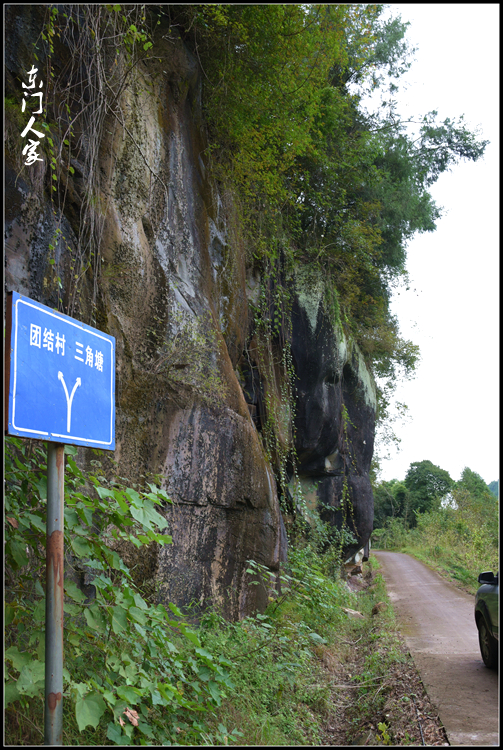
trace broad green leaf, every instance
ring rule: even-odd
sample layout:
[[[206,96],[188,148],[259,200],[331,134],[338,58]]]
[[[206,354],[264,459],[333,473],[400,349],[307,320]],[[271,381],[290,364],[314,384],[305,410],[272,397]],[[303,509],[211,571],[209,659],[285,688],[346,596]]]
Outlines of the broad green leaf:
[[[84,539],[80,537],[75,537],[71,539],[71,546],[78,557],[89,557],[93,555],[93,549],[89,543]]]
[[[84,682],[81,682],[77,683],[72,683],[72,691],[77,694],[77,697],[83,697],[87,694],[89,690],[89,686]]]
[[[129,514],[129,507],[123,496],[123,495],[120,491],[116,490],[114,490],[114,497],[116,500],[121,510],[125,515]]]
[[[45,664],[37,660],[32,660],[29,664],[25,665],[22,669],[19,677],[16,683],[16,687],[20,694],[31,696],[35,696],[43,689],[45,682]]]
[[[172,684],[159,682],[157,685],[158,690],[163,697],[169,702],[174,698],[175,698],[178,692],[176,688]]]
[[[92,511],[88,508],[84,507],[77,507],[76,510],[80,520],[84,523],[86,527],[90,527],[93,522],[93,515]]]
[[[117,700],[116,696],[110,691],[106,690],[104,691],[103,692],[103,697],[109,704],[113,706],[116,702]]]
[[[138,508],[131,504],[130,511],[132,516],[140,523],[144,526],[148,527],[152,524],[161,529],[167,527],[167,522],[155,509],[151,500],[145,500],[142,508]]]
[[[194,631],[187,630],[183,627],[182,631],[186,638],[196,645],[197,647],[201,647],[201,643],[196,633],[192,632]]]
[[[131,488],[126,488],[125,493],[133,505],[137,507],[141,507],[143,503],[141,497],[138,492]]]
[[[128,611],[130,616],[135,620],[142,625],[145,625],[147,622],[147,618],[143,611],[136,607],[131,606]]]
[[[208,687],[209,691],[212,697],[218,705],[220,705],[222,696],[219,686],[216,682],[208,681]]]
[[[325,644],[327,643],[326,639],[325,639],[318,634],[314,632],[312,632],[308,634],[311,639],[317,643]]]
[[[141,595],[135,592],[133,593],[134,601],[135,605],[139,608],[142,609],[148,609],[148,605],[145,601],[141,596]]]
[[[35,514],[29,513],[24,513],[25,517],[29,519],[34,527],[41,531],[45,533],[46,531],[46,524],[41,517]]]
[[[155,738],[155,737],[154,733],[150,727],[150,725],[145,722],[140,720],[137,727],[138,731],[140,731],[145,735],[150,738]]]
[[[107,738],[116,744],[121,745],[130,745],[131,741],[122,731],[121,727],[116,725],[114,722],[109,722],[107,729]]]
[[[75,709],[75,713],[80,733],[88,726],[97,727],[101,718],[106,710],[106,705],[102,696],[96,692],[92,692],[83,697],[79,696],[76,702]]]
[[[73,530],[80,530],[81,526],[78,514],[76,508],[72,507],[65,506],[64,511],[64,517],[65,525],[66,529]]]
[[[123,562],[119,554],[115,550],[111,549],[107,549],[105,552],[105,556],[108,563],[111,567],[117,570],[123,570],[125,567]]]
[[[78,587],[74,582],[69,579],[65,579],[64,588],[67,595],[71,597],[75,601],[80,603],[86,600],[86,596]]]
[[[38,490],[40,498],[43,500],[47,500],[47,477],[45,476],[41,476],[35,484]]]
[[[169,497],[164,489],[159,488],[152,484],[148,484],[151,491],[148,495],[153,501],[158,503],[160,502],[159,498],[172,504],[172,500]]]
[[[64,602],[63,609],[64,607],[64,612],[70,615],[74,616],[78,616],[81,612],[81,608],[76,604],[72,604],[67,602]]]
[[[100,632],[106,632],[106,621],[104,616],[101,610],[96,603],[89,607],[84,609],[84,613],[87,623],[89,627]]]
[[[16,610],[14,606],[7,604],[6,606],[5,604],[4,617],[4,625],[7,626],[11,624],[13,622],[15,615]]]
[[[211,661],[213,661],[213,655],[209,652],[203,648],[196,647],[195,652],[199,655]]]
[[[134,622],[133,624],[135,628],[135,629],[140,635],[143,639],[147,639],[147,631],[138,623]]]
[[[136,689],[130,686],[121,686],[117,688],[117,695],[124,700],[130,704],[135,705],[138,701],[140,697]]]
[[[172,535],[154,534],[155,540],[157,542],[162,545],[167,544],[172,544]]]
[[[40,600],[39,601],[33,610],[32,617],[34,622],[41,622],[45,620],[45,598]]]
[[[209,681],[210,679],[214,677],[215,668],[211,669],[206,666],[201,666],[198,670],[197,675],[199,679],[205,682]]]
[[[16,700],[21,696],[17,688],[15,683],[11,680],[5,683],[4,690],[4,706],[5,708],[12,702]]]
[[[28,564],[29,561],[26,552],[26,544],[23,544],[22,542],[15,539],[11,539],[5,546],[7,559],[9,558],[9,554],[13,558],[15,570]]]
[[[117,634],[127,629],[127,610],[122,607],[118,605],[112,608],[112,628],[113,632]]]
[[[114,497],[114,492],[111,490],[107,488],[100,486],[96,486],[96,490],[100,498],[101,499],[105,499],[108,497]]]
[[[5,651],[5,659],[11,662],[12,666],[18,671],[21,672],[22,668],[27,664],[33,659],[32,655],[26,652],[20,652],[16,646],[12,646]]]
[[[166,705],[167,701],[167,699],[161,695],[161,693],[156,689],[151,688],[152,705]]]

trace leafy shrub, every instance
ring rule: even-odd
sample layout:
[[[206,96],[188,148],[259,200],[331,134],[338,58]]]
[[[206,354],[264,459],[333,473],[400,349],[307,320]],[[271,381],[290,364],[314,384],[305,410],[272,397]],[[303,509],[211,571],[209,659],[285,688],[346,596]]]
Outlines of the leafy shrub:
[[[162,489],[151,483],[144,492],[127,487],[119,480],[110,480],[81,471],[74,459],[76,448],[66,446],[65,547],[78,567],[92,572],[92,590],[85,593],[69,575],[65,576],[64,679],[64,699],[70,703],[76,723],[77,736],[90,726],[97,730],[96,742],[121,744],[198,744],[203,740],[218,741],[220,729],[210,737],[204,716],[219,706],[231,684],[226,669],[230,662],[203,649],[199,636],[172,603],[167,610],[162,604],[148,603],[134,583],[132,574],[114,545],[125,541],[139,548],[152,542],[163,545],[171,542],[171,537],[162,532],[167,523],[156,507],[171,501]],[[44,635],[45,601],[43,581],[47,484],[45,451],[38,444],[7,437],[5,465],[6,652],[6,694],[7,718],[28,707],[33,718],[33,700],[39,708],[44,692]]]

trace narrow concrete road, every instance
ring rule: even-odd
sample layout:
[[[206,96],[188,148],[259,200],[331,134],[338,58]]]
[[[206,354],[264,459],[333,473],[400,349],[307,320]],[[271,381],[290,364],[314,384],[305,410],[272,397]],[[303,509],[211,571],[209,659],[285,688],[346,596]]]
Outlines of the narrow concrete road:
[[[381,572],[403,636],[420,674],[429,697],[436,706],[451,745],[467,745],[476,746],[499,745],[498,722],[499,705],[498,696],[498,673],[486,668],[480,656],[477,630],[474,618],[474,597],[459,590],[420,562],[405,554],[372,550],[381,566]]]

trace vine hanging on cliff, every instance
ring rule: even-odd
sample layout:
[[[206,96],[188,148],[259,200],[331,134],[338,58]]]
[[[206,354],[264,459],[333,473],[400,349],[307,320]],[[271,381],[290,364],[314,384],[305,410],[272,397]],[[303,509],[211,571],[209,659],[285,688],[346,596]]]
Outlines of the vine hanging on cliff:
[[[62,242],[71,258],[71,278],[66,292],[65,307],[68,314],[73,315],[79,303],[82,280],[90,273],[92,284],[91,310],[96,306],[101,268],[101,244],[108,201],[103,190],[103,176],[100,166],[107,127],[117,127],[110,120],[110,116],[120,121],[120,97],[125,88],[134,77],[138,62],[147,57],[153,45],[151,24],[144,5],[70,5],[64,6],[49,5],[46,10],[44,27],[35,46],[34,56],[37,61],[44,64],[47,84],[46,139],[43,143],[47,152],[49,189],[56,228],[49,249],[55,254],[52,263],[60,290],[62,286],[57,250],[58,243]],[[64,215],[70,213],[75,231],[71,239],[63,234],[61,225]],[[60,292],[59,305],[64,305]]]

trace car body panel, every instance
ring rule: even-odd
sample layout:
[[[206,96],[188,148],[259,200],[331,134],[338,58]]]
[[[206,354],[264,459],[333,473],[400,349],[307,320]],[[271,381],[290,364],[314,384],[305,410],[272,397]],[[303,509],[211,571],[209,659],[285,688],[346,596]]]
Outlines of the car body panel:
[[[475,599],[475,619],[479,634],[479,641],[482,657],[486,666],[493,668],[497,667],[499,655],[499,586],[498,575],[491,572],[487,572],[479,574],[478,581],[481,585],[477,591]]]

